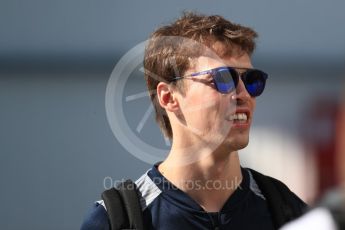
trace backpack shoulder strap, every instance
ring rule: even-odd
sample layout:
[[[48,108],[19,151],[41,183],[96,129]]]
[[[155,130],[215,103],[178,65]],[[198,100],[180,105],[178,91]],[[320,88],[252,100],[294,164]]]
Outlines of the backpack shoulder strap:
[[[119,188],[119,191],[122,196],[124,203],[124,205],[128,215],[129,225],[131,229],[138,229],[142,230],[144,229],[143,220],[142,209],[140,203],[139,195],[140,195],[134,182],[130,180],[126,180],[128,181],[123,182]]]
[[[255,181],[259,187],[266,199],[268,207],[271,213],[275,227],[278,228],[287,222],[300,216],[303,212],[303,208],[306,207],[305,203],[292,192],[291,192],[287,186],[280,181],[271,177],[262,174],[254,170],[249,169]]]
[[[108,216],[110,223],[110,229],[112,230],[116,230],[125,229],[128,225],[128,220],[125,207],[124,206],[121,196],[118,190],[114,188],[110,188],[112,189],[107,190],[102,193],[102,198],[105,204],[107,211]]]
[[[116,188],[112,188],[103,192],[102,197],[104,201],[106,206],[111,227],[112,230],[127,229],[137,229],[144,230],[142,211],[139,199],[139,193],[134,182],[130,180],[126,180],[126,181],[119,184]]]

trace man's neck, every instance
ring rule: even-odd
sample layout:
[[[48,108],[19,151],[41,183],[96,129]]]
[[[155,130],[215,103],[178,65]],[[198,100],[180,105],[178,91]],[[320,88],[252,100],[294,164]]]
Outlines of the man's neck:
[[[168,158],[163,163],[159,165],[159,171],[169,180],[180,189],[186,193],[208,212],[218,212],[242,181],[242,176],[239,159],[237,150],[233,152],[213,153],[205,153],[205,149],[204,152],[199,151],[201,157],[187,164],[181,164],[181,157],[191,153],[171,151]],[[199,154],[194,152],[193,154]]]

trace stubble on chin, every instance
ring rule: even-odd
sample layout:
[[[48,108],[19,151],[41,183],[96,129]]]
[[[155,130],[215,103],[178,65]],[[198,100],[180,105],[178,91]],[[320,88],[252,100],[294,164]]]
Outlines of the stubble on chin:
[[[237,137],[231,134],[229,134],[228,138],[225,140],[224,141],[223,145],[230,151],[237,151],[243,149],[248,146],[249,142],[249,133],[242,133],[243,136]]]

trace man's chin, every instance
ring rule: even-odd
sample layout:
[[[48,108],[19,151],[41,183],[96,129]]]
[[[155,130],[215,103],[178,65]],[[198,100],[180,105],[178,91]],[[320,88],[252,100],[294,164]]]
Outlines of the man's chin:
[[[226,139],[225,137],[224,139],[224,135],[220,134],[219,135],[215,134],[211,135],[206,135],[201,137],[201,138],[208,147],[212,149],[223,148],[233,151],[235,151],[240,150],[248,146],[249,140],[249,136],[245,134],[241,135],[237,135],[237,136],[229,134]]]
[[[225,144],[227,147],[228,148],[232,150],[233,151],[237,151],[243,149],[248,146],[249,142],[249,139],[247,138],[243,140],[237,140],[231,139],[233,140],[227,140]]]

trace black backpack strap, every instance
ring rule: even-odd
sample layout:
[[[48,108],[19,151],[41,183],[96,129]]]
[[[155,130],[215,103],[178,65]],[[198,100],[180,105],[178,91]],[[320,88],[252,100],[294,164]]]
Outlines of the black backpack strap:
[[[139,193],[139,192],[136,187],[135,183],[130,180],[126,180],[128,181],[123,182],[119,188],[118,188],[120,193],[122,196],[126,210],[128,215],[129,225],[130,229],[138,229],[142,230],[144,229],[143,220],[142,209],[140,204]]]
[[[103,192],[102,195],[103,200],[104,200],[110,222],[111,228],[112,230],[127,229],[137,229],[144,230],[142,211],[140,203],[138,191],[135,184],[131,180],[127,180],[124,182],[119,184],[116,188],[112,188]]]
[[[110,188],[112,189],[107,190],[102,193],[102,198],[105,204],[107,211],[108,217],[110,222],[110,226],[111,230],[115,230],[126,229],[129,224],[128,225],[128,220],[126,210],[123,203],[121,196],[118,190],[114,188]]]
[[[292,192],[291,192],[287,186],[278,180],[268,176],[266,176],[254,170],[249,169],[256,183],[266,199],[268,207],[271,213],[275,227],[275,228],[279,228],[286,223],[298,217],[303,214],[303,209],[306,208],[306,204]]]

